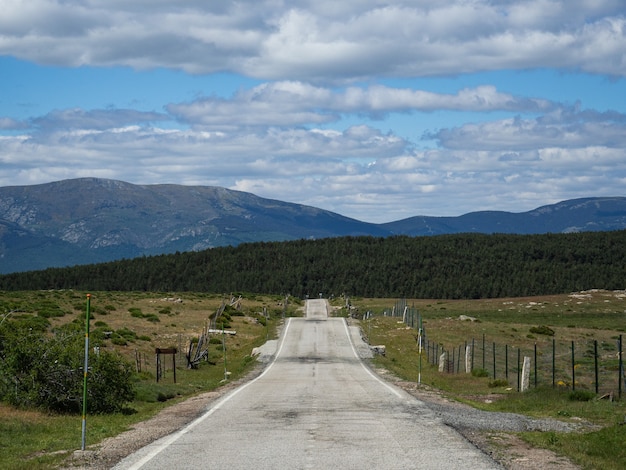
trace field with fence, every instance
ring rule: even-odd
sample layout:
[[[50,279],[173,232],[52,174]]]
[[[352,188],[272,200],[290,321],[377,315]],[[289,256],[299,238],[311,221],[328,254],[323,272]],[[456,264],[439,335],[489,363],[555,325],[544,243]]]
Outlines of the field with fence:
[[[398,300],[393,304],[382,305],[376,301],[355,302],[364,321],[364,331],[371,333],[372,323],[378,317],[392,317],[405,328],[412,330],[415,341],[414,355],[419,356],[419,344],[421,340],[421,361],[435,366],[444,374],[469,374],[488,377],[492,386],[521,391],[528,387],[551,387],[571,391],[585,392],[609,399],[621,399],[626,392],[624,378],[623,343],[626,326],[626,291],[591,290],[567,295],[526,298],[459,301]]]

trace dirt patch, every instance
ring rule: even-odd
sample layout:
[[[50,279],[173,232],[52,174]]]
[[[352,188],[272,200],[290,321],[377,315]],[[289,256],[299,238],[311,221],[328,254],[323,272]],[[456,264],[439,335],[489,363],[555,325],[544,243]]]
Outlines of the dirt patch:
[[[512,470],[533,470],[537,469],[548,470],[578,470],[582,468],[574,464],[567,458],[545,449],[536,448],[532,447],[514,434],[507,433],[466,431],[460,430],[460,432],[465,438],[507,469]]]
[[[470,442],[508,470],[534,470],[539,468],[543,470],[581,470],[580,466],[576,465],[569,459],[546,449],[532,447],[514,433],[478,430],[469,428],[457,427],[457,431]],[[400,381],[387,371],[379,369],[375,371],[386,380],[393,383],[421,401],[455,410],[472,409],[470,406],[448,398],[438,390],[411,382]],[[480,397],[484,400],[495,400],[499,398],[495,397]]]

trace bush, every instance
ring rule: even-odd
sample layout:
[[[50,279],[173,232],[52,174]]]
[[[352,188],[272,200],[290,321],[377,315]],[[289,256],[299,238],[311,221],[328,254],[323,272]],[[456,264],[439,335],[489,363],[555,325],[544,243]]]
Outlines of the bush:
[[[574,391],[569,392],[568,397],[570,401],[578,401],[582,402],[589,401],[595,398],[596,396],[594,392],[583,390],[574,390]]]
[[[143,318],[144,316],[143,312],[138,308],[134,308],[134,307],[128,309],[132,317],[139,318]]]
[[[43,408],[51,411],[77,413],[82,412],[84,350],[84,336],[70,330],[60,331],[53,337],[47,337],[44,333],[15,327],[14,322],[6,322],[0,330],[0,399],[18,406]],[[96,355],[90,348],[89,362],[87,410],[91,413],[113,412],[122,410],[125,404],[134,398],[134,391],[132,385],[132,366],[117,354],[103,351]]]
[[[555,335],[555,331],[549,327],[544,325],[540,325],[542,326],[532,327],[529,329],[530,333],[549,336],[553,336]]]
[[[505,387],[509,386],[509,382],[505,379],[495,379],[490,381],[489,380],[488,387],[490,388],[494,388]]]
[[[472,376],[475,377],[488,377],[489,375],[487,370],[479,368],[480,369],[473,369],[471,373]]]

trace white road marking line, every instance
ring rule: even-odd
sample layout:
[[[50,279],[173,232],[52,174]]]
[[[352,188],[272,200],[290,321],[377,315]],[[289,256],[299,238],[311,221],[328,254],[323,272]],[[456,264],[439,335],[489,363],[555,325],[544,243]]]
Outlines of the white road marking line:
[[[399,391],[375,375],[364,363],[360,358],[357,353],[351,338],[349,330],[347,324],[347,320],[343,319],[344,328],[354,355],[359,360],[360,364],[367,373],[378,382],[389,390],[399,398],[402,398],[403,396]]]
[[[227,402],[243,390],[264,376],[271,368],[275,363],[282,350],[289,327],[291,322],[291,318],[289,318],[283,334],[279,349],[277,351],[272,361],[264,371],[259,376],[236,389],[217,403],[204,414],[180,430],[174,433],[165,440],[148,454],[127,469],[129,470],[137,470],[141,468],[166,448],[172,444],[223,406]]]

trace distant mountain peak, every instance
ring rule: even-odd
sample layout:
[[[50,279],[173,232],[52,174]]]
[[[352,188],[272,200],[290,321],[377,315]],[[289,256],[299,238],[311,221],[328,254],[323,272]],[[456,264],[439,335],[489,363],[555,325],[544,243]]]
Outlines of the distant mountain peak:
[[[0,187],[0,273],[97,262],[180,251],[196,251],[213,247],[260,241],[280,241],[366,235],[381,237],[396,235],[416,236],[466,232],[487,233],[532,233],[619,230],[626,229],[626,197],[581,198],[541,207],[525,213],[494,211],[475,212],[456,217],[431,217],[419,216],[384,224],[371,224],[313,207],[262,198],[249,193],[211,186],[186,186],[171,184],[138,185],[111,179],[86,177],[35,185]]]

